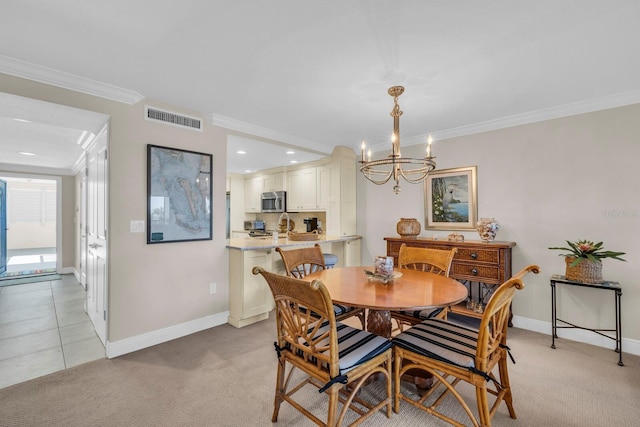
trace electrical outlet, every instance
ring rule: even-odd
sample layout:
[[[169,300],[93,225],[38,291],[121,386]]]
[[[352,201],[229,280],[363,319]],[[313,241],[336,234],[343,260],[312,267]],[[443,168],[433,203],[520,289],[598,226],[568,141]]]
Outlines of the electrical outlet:
[[[210,294],[215,294],[217,291],[217,284],[215,282],[211,282],[209,286],[209,287]]]

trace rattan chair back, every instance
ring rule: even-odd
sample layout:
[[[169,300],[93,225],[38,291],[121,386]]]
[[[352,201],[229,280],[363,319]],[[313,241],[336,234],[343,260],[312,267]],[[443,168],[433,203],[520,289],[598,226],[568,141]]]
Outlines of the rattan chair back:
[[[300,279],[313,272],[321,270],[325,268],[325,262],[322,250],[319,244],[316,244],[312,247],[306,247],[287,250],[277,247],[276,250],[280,255],[284,264],[287,275]]]
[[[400,247],[398,259],[398,267],[403,268],[425,271],[442,275],[448,277],[449,275],[453,259],[459,248],[453,248],[450,250],[446,250],[407,246],[404,242]]]
[[[298,279],[302,279],[311,273],[322,270],[326,268],[323,252],[319,244],[316,244],[312,247],[307,247],[285,250],[279,247],[276,248],[282,259],[285,269],[287,275]],[[343,305],[336,305],[336,319],[339,321],[355,316],[359,319],[363,329],[366,327],[365,310],[361,308],[357,308]]]

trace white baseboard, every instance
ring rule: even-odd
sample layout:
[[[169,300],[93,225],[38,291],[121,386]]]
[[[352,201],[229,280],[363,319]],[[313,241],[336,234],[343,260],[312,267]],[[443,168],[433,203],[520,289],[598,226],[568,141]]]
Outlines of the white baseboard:
[[[615,349],[615,340],[609,339],[592,332],[580,329],[559,329],[557,332],[558,337],[561,338],[589,344],[610,349]],[[520,328],[549,335],[549,341],[551,344],[551,333],[552,327],[551,322],[547,322],[518,316],[514,316],[512,321],[514,326]],[[623,354],[627,353],[636,355],[640,355],[640,341],[622,337],[622,344]]]
[[[78,280],[79,276],[79,275],[75,267],[63,267],[61,270],[61,274],[74,274],[74,275]]]
[[[182,337],[207,329],[227,323],[229,312],[227,311],[162,329],[136,336],[112,342],[107,340],[106,351],[107,358],[113,358]]]

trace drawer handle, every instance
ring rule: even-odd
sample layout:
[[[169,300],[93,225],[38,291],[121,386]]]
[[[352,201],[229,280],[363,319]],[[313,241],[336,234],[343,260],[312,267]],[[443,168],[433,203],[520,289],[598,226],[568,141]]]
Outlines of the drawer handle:
[[[477,253],[471,253],[470,256],[472,259],[477,259]]]
[[[477,276],[478,274],[478,270],[476,269],[472,269],[471,272],[472,274]]]

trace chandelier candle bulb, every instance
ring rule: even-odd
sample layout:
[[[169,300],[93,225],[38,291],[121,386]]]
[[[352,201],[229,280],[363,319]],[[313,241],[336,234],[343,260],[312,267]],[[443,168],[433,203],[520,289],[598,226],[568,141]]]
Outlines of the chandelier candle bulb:
[[[431,150],[432,138],[430,134],[428,138],[427,153],[427,157],[431,157]]]
[[[365,153],[366,145],[364,140],[361,145],[361,158],[364,163],[365,160]]]

